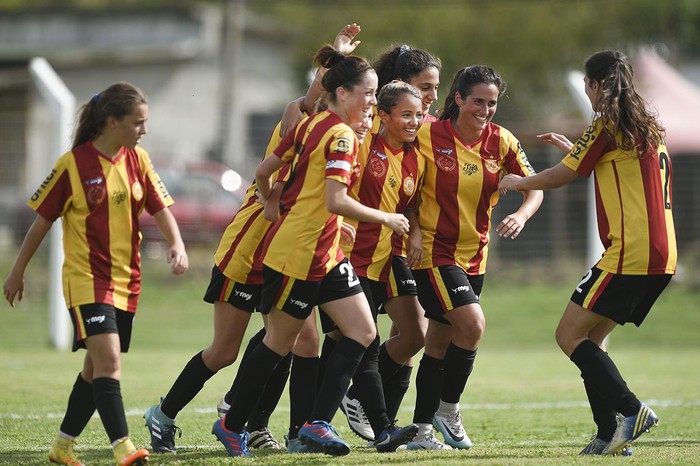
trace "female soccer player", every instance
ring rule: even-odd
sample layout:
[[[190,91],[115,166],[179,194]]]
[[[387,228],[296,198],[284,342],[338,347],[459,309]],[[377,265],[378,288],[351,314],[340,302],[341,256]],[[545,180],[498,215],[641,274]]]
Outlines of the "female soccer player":
[[[59,158],[52,171],[27,204],[38,213],[21,247],[13,267],[4,284],[4,296],[12,306],[16,297],[21,300],[24,290],[24,273],[27,265],[55,220],[62,216],[65,260],[63,267],[63,291],[74,327],[73,351],[86,347],[84,365],[74,384],[57,438],[49,452],[49,459],[55,463],[73,466],[81,464],[74,451],[75,438],[80,435],[96,409],[112,445],[117,465],[145,464],[149,456],[148,450],[135,448],[129,436],[120,387],[120,352],[128,352],[133,320],[141,287],[139,214],[144,208],[154,217],[169,246],[167,260],[177,276],[188,269],[188,258],[175,219],[167,208],[173,201],[152,166],[148,154],[136,144],[146,133],[148,106],[144,93],[129,83],[120,82],[112,85],[94,96],[81,108],[78,125],[71,150]]]
[[[297,337],[302,324],[314,305],[321,305],[345,335],[328,361],[324,379],[309,421],[298,431],[301,441],[315,450],[337,455],[349,454],[349,446],[336,436],[330,422],[367,347],[374,339],[376,333],[369,306],[351,266],[339,248],[340,228],[343,216],[384,224],[401,234],[408,232],[408,221],[403,215],[382,212],[359,204],[346,194],[356,175],[357,140],[349,125],[363,120],[376,101],[377,76],[365,59],[345,55],[326,45],[317,53],[315,60],[330,70],[323,77],[323,87],[328,90],[328,110],[312,115],[287,135],[272,157],[268,157],[256,168],[256,180],[261,196],[266,199],[270,194],[272,174],[286,163],[293,162],[290,177],[280,202],[282,215],[266,236],[264,256],[264,286],[260,311],[268,314],[268,331],[262,343],[251,352],[242,377],[247,382],[240,387],[225,418],[215,423],[213,430],[231,456],[249,455],[243,428],[258,395],[278,361],[287,354]],[[388,437],[394,434],[393,430],[385,432]]]
[[[561,162],[535,176],[522,179],[514,175],[503,177],[500,187],[513,190],[552,189],[568,184],[580,175],[588,177],[595,172],[595,193],[599,233],[605,250],[601,258],[585,275],[574,291],[556,330],[556,340],[562,350],[580,370],[598,432],[590,443],[581,451],[581,455],[615,455],[624,452],[629,444],[659,422],[656,414],[631,391],[614,363],[605,350],[604,339],[616,326],[631,322],[639,327],[675,272],[677,256],[671,192],[672,171],[670,158],[663,138],[664,128],[636,91],[631,61],[619,51],[602,51],[592,55],[585,63],[584,87],[594,112],[592,123],[575,144],[559,133],[545,133],[539,138],[561,149],[566,155]]]
[[[505,172],[526,176],[535,174],[518,140],[506,129],[492,122],[500,96],[505,92],[506,86],[497,71],[485,66],[469,66],[456,74],[439,121],[422,125],[418,135],[419,149],[428,161],[420,196],[421,200],[418,210],[419,224],[423,235],[421,263],[412,271],[417,283],[419,300],[429,319],[424,355],[420,363],[416,381],[417,391],[414,418],[420,429],[414,441],[408,444],[409,449],[444,449],[434,436],[431,421],[443,435],[448,445],[457,448],[471,448],[471,442],[463,427],[459,410],[459,401],[473,367],[477,349],[485,328],[485,318],[479,302],[486,267],[492,210],[499,200],[498,181]],[[519,210],[505,217],[497,228],[498,235],[515,239],[528,220],[540,206],[543,197],[541,191],[523,191],[524,198]]]

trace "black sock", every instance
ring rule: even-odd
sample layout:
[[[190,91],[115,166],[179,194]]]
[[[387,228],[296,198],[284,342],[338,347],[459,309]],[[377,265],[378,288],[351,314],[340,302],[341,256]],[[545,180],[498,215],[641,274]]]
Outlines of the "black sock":
[[[117,440],[128,436],[128,429],[120,387],[120,381],[112,378],[102,377],[93,379],[93,397],[96,408],[99,413],[102,423],[111,443]]]
[[[338,342],[327,335],[325,335],[321,351],[319,362],[317,380],[317,387],[316,391],[319,392],[325,373],[325,371],[329,357],[332,353],[336,346]]]
[[[611,358],[597,345],[590,340],[583,340],[572,353],[570,359],[581,371],[581,377],[605,399],[609,402],[612,408],[626,416],[635,415],[639,410],[640,402],[628,387]]]
[[[439,406],[443,380],[443,360],[424,354],[419,364],[416,380],[416,400],[413,421],[415,423],[425,423],[432,424],[433,417]]]
[[[314,404],[316,399],[316,393],[317,383],[316,378],[318,373],[319,359],[318,357],[305,358],[294,354],[291,370],[289,389],[290,407],[290,424],[288,436],[289,439],[297,438],[299,430],[310,416]]]
[[[584,380],[584,385],[593,416],[594,421],[597,426],[597,437],[605,441],[610,442],[616,429],[616,413],[607,400],[603,397],[592,387],[591,383]]]
[[[204,363],[201,351],[191,358],[182,371],[161,403],[161,411],[171,419],[175,419],[177,415],[201,390],[204,385],[216,372],[212,372]]]
[[[320,420],[330,422],[334,416],[342,399],[348,388],[351,379],[365,352],[365,347],[356,341],[343,336],[337,343],[334,350],[329,356],[327,361],[323,380],[310,416],[309,421]]]
[[[71,436],[76,437],[80,435],[94,413],[96,408],[93,396],[93,386],[82,378],[81,374],[78,374],[70,395],[68,401],[67,409],[60,427],[60,431]]]
[[[466,385],[468,378],[472,371],[476,354],[476,350],[469,350],[456,346],[454,343],[450,343],[446,351],[444,359],[444,364],[443,385],[441,395],[441,400],[450,403],[458,403]]]
[[[387,416],[391,420],[396,418],[398,410],[410,383],[410,376],[412,367],[408,366],[408,371],[400,371],[404,366],[395,362],[390,356],[386,348],[386,343],[380,345],[378,361],[379,372],[381,377],[385,400]],[[408,372],[408,381],[406,384],[404,378]]]
[[[389,419],[397,419],[399,410],[405,395],[410,386],[413,367],[404,364],[384,386],[385,400],[387,408],[387,415]]]
[[[387,416],[383,390],[381,378],[378,371],[378,362],[380,339],[378,335],[366,350],[357,368],[353,377],[353,381],[354,395],[361,403],[368,420],[374,432],[376,437],[386,428],[392,423]]]
[[[249,419],[266,385],[269,378],[282,357],[267,347],[262,341],[250,354],[247,362],[240,372],[241,381],[246,383],[241,383],[232,401],[231,407],[225,418],[225,427],[229,430],[240,433],[244,431],[245,424]]]
[[[292,358],[292,354],[290,353],[280,360],[267,382],[266,387],[261,396],[245,429],[249,432],[257,431],[262,429],[268,427],[270,417],[276,408],[289,378]]]
[[[239,364],[239,368],[229,390],[224,396],[224,400],[230,405],[241,382],[240,379],[240,375],[245,364],[251,352],[263,339],[266,334],[265,328],[264,327],[250,339],[247,345]]]

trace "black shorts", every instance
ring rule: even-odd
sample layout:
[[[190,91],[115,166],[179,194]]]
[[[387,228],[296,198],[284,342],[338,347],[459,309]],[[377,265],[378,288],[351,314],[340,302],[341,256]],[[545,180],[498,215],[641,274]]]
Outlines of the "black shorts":
[[[74,352],[81,348],[86,348],[85,339],[91,336],[108,333],[115,333],[119,335],[121,350],[122,354],[128,352],[131,338],[134,313],[117,309],[113,305],[101,303],[95,303],[77,306],[69,309],[69,312],[73,326],[74,332],[72,351]]]
[[[210,283],[204,295],[203,300],[209,303],[220,301],[226,302],[241,310],[253,313],[259,303],[262,285],[257,285],[243,284],[228,279],[215,265],[212,270]]]
[[[382,305],[387,299],[387,283],[375,281],[364,277],[358,277],[360,281],[360,284],[369,304],[373,319],[376,324],[377,316]],[[330,316],[325,313],[321,307],[319,315],[322,331],[325,335],[338,328]]]
[[[363,292],[360,282],[348,260],[344,259],[331,270],[319,281],[307,281],[289,277],[266,266],[263,269],[264,283],[259,308],[260,313],[267,314],[274,307],[281,310],[298,319],[303,320],[309,316],[313,307],[328,302],[359,294]]]
[[[462,268],[455,265],[446,265],[428,269],[412,270],[417,284],[419,302],[425,311],[425,317],[449,325],[449,321],[443,316],[451,310],[466,305],[477,303],[483,287],[484,275],[468,275]]]
[[[394,256],[392,259],[392,267],[390,271],[389,280],[385,285],[386,291],[384,299],[379,300],[377,298],[378,314],[386,314],[383,305],[388,299],[399,296],[413,296],[417,295],[416,281],[411,270],[406,264],[406,258],[401,256]]]
[[[612,320],[622,325],[630,321],[639,327],[657,299],[673,277],[669,274],[657,275],[624,275],[608,273],[593,266],[584,276],[572,294],[571,301],[580,306]]]

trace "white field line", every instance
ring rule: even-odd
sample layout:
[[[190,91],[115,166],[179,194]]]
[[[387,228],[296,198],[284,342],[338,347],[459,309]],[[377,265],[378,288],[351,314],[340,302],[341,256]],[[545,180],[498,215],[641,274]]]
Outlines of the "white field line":
[[[531,402],[509,403],[482,403],[476,404],[464,403],[460,403],[461,410],[501,410],[520,409],[529,410],[583,408],[588,408],[588,403],[584,401],[560,401],[558,402]],[[643,401],[653,408],[678,407],[700,407],[700,400],[661,400],[649,399]],[[62,419],[64,413],[27,414],[15,413],[6,413],[0,412],[0,419],[30,420],[53,419]],[[188,409],[188,411],[200,414],[206,414],[217,413],[216,407],[210,408],[198,408]],[[126,415],[140,417],[144,415],[146,408],[140,409],[130,409],[126,411]],[[289,406],[280,406],[274,411],[289,412]],[[412,412],[414,407],[410,405],[406,405],[401,408],[402,411]]]

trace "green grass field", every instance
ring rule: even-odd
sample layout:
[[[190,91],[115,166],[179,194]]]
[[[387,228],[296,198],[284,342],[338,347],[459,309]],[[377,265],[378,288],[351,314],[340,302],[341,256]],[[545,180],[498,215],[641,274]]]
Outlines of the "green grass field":
[[[225,465],[233,461],[248,464],[373,464],[386,463],[503,465],[576,464],[700,464],[700,315],[697,311],[700,294],[674,282],[659,301],[643,326],[639,329],[628,326],[613,333],[609,350],[634,392],[653,407],[661,419],[660,425],[635,443],[633,458],[579,458],[577,454],[595,430],[577,370],[556,347],[552,333],[581,269],[577,268],[569,277],[547,284],[527,284],[498,270],[487,276],[482,302],[487,318],[487,331],[461,404],[464,423],[475,445],[470,451],[377,453],[363,448],[364,442],[352,434],[340,412],[333,421],[342,437],[351,443],[353,450],[347,457],[334,458],[318,454],[305,455],[259,452],[255,458],[231,460],[209,431],[216,417],[215,405],[235,375],[236,364],[216,375],[176,420],[183,431],[177,456],[153,456],[151,465]],[[0,464],[25,465],[48,464],[46,453],[58,429],[70,389],[82,363],[83,353],[57,352],[49,348],[45,296],[45,259],[38,255],[27,274],[27,296],[16,310],[0,303],[2,322],[0,329]],[[188,359],[211,342],[211,307],[200,299],[209,279],[210,253],[193,251],[191,271],[183,278],[171,278],[163,262],[145,261],[143,294],[130,353],[123,357],[122,390],[132,437],[138,446],[149,447],[148,434],[141,417],[145,409],[164,395]],[[78,452],[87,465],[114,465],[105,433],[98,418],[94,418],[78,441]],[[288,426],[289,402],[285,395],[271,420],[271,429],[280,441]],[[415,392],[410,390],[399,416],[400,423],[410,423]],[[4,281],[14,251],[1,252],[0,273]],[[250,334],[258,330],[261,322],[256,315],[249,328]],[[383,336],[388,322],[382,317]]]

